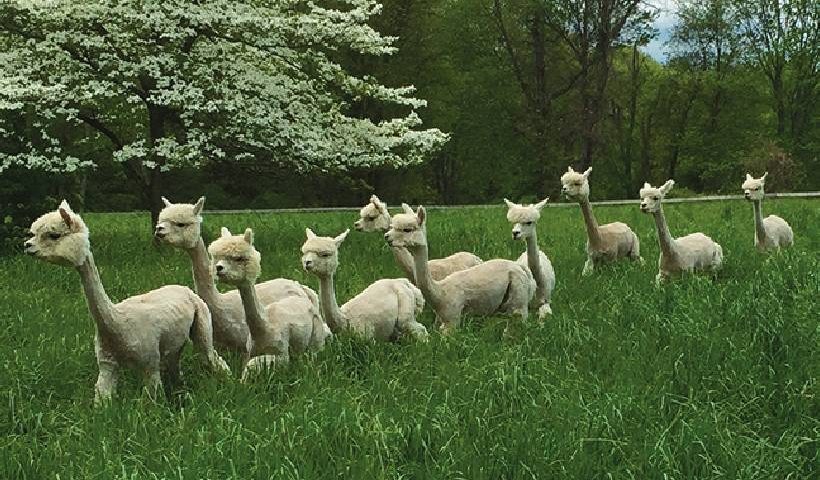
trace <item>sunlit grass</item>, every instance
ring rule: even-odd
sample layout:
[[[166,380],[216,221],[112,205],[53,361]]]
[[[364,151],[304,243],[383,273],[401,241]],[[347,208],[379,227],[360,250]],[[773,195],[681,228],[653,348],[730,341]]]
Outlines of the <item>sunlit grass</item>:
[[[503,319],[472,318],[451,338],[433,334],[428,344],[369,344],[341,337],[316,356],[299,358],[267,379],[248,386],[210,377],[189,351],[183,360],[185,384],[175,397],[154,405],[142,394],[135,374],[126,374],[112,405],[95,411],[91,401],[96,372],[92,343],[93,327],[75,272],[20,256],[0,258],[0,358],[4,364],[0,376],[0,478],[491,478],[724,478],[818,478],[820,432],[818,295],[820,291],[820,211],[818,201],[767,200],[766,211],[786,217],[796,232],[796,247],[781,254],[762,256],[754,251],[751,206],[741,201],[665,207],[674,236],[701,230],[723,245],[727,264],[716,277],[686,277],[655,290],[658,250],[653,221],[633,207],[596,208],[599,221],[625,221],[640,235],[646,266],[622,262],[582,279],[585,233],[578,208],[549,208],[541,215],[539,241],[554,263],[558,282],[553,301],[554,315],[540,327],[534,320],[516,329],[516,339],[502,339]],[[192,285],[189,260],[182,252],[152,246],[146,219],[140,215],[84,215],[92,234],[92,245],[108,294],[116,300],[169,283]],[[307,225],[320,234],[335,235],[352,225],[355,213],[205,215],[205,237],[212,240],[223,225],[237,231],[252,226],[263,258],[263,278],[288,277],[319,287],[299,266],[299,251]],[[493,209],[431,210],[429,229],[432,257],[468,249],[485,258],[516,258],[524,244],[512,242],[502,206]],[[378,278],[401,275],[380,235],[352,232],[342,249],[337,281],[339,300],[344,301]],[[421,320],[430,327],[434,318],[427,308]],[[240,359],[228,358],[236,371]]]

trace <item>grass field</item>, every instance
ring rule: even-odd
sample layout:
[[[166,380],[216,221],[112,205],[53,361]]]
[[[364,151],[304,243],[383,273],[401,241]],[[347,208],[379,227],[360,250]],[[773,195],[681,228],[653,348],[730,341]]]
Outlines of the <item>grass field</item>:
[[[504,318],[472,318],[451,338],[433,334],[428,344],[370,344],[340,337],[316,357],[304,357],[251,385],[211,378],[188,348],[183,363],[186,379],[178,395],[155,404],[142,395],[135,374],[125,374],[113,403],[101,409],[91,408],[96,369],[92,344],[93,328],[76,272],[22,256],[0,257],[0,361],[0,479],[209,478],[464,478],[807,479],[820,477],[820,201],[778,200],[764,203],[766,213],[778,213],[790,222],[796,234],[796,247],[779,255],[761,256],[753,248],[752,206],[740,201],[666,206],[673,235],[702,230],[723,245],[726,267],[715,277],[687,277],[655,290],[658,248],[653,221],[635,206],[596,208],[599,222],[625,221],[639,234],[646,266],[623,262],[581,279],[585,236],[578,208],[546,208],[539,225],[539,241],[555,265],[557,280],[552,317],[539,327],[534,320],[515,330],[516,339],[502,339]],[[152,247],[145,216],[87,214],[93,250],[109,295],[116,300],[169,283],[192,285],[188,256],[177,250]],[[337,234],[354,222],[355,213],[205,215],[204,236],[213,240],[222,224],[236,231],[252,225],[263,260],[263,279],[284,276],[318,287],[300,268],[299,253],[306,225],[320,234]],[[493,209],[431,210],[428,229],[433,258],[464,249],[486,257],[515,258],[525,245],[512,241],[503,206]],[[381,235],[352,232],[342,247],[337,289],[341,303],[377,278],[400,276]],[[429,326],[434,318],[427,308],[421,321]],[[227,356],[236,372],[240,359]]]

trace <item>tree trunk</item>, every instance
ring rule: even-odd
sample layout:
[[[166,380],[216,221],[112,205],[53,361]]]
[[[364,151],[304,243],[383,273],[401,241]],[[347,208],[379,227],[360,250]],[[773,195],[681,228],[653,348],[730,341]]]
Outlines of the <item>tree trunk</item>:
[[[163,203],[161,199],[163,195],[162,174],[162,168],[166,163],[166,159],[154,151],[151,155],[154,166],[148,171],[147,178],[148,207],[150,212],[151,222],[150,226],[152,233],[158,221],[159,214],[163,207]],[[156,141],[164,136],[165,132],[165,112],[162,106],[148,105],[149,123],[149,131],[148,146],[153,149],[156,145]]]

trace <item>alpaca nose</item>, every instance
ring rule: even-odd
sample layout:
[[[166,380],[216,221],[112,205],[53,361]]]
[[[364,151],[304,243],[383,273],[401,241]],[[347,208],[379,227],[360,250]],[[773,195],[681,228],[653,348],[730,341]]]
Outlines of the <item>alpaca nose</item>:
[[[521,233],[520,231],[513,231],[512,234],[513,239],[516,240],[520,237]]]
[[[26,248],[27,249],[32,247],[33,246],[33,242],[30,240],[24,242],[24,248]]]
[[[362,227],[361,221],[358,221],[354,223],[354,228],[358,231],[359,231],[363,228]]]
[[[305,268],[308,269],[312,266],[313,262],[310,260],[305,260],[304,263]]]
[[[216,271],[218,272],[222,272],[224,270],[224,266],[220,264],[217,264],[216,267]]]
[[[155,229],[155,231],[154,235],[157,237],[162,237],[165,235],[164,228],[163,226],[159,225],[157,225]]]

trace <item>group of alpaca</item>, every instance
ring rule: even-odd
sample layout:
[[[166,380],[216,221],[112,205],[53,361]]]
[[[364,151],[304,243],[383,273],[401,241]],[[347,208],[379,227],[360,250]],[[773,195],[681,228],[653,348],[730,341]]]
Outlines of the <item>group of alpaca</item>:
[[[155,230],[156,239],[187,252],[191,258],[196,293],[185,286],[169,285],[115,304],[106,295],[91,252],[88,228],[64,200],[57,210],[43,215],[31,224],[31,238],[25,242],[25,252],[47,261],[77,269],[96,329],[95,348],[99,372],[95,388],[96,403],[112,397],[120,368],[127,367],[143,373],[148,391],[153,396],[164,380],[169,386],[180,380],[179,361],[182,349],[189,337],[211,371],[230,376],[229,367],[213,346],[241,353],[243,360],[242,381],[248,380],[255,373],[289,361],[290,356],[320,350],[333,335],[347,331],[366,339],[389,342],[405,336],[426,342],[429,332],[416,318],[428,302],[444,334],[458,327],[463,314],[485,315],[508,313],[526,320],[531,308],[536,310],[539,321],[552,312],[550,304],[556,276],[549,258],[538,246],[536,225],[547,199],[530,206],[506,201],[513,239],[526,242],[526,251],[515,261],[504,259],[484,260],[466,251],[435,260],[428,259],[427,213],[423,206],[415,210],[402,203],[402,212],[391,217],[385,203],[373,195],[353,227],[362,232],[382,232],[406,278],[378,280],[341,306],[336,302],[335,275],[339,262],[339,250],[350,230],[335,237],[319,237],[308,227],[301,259],[303,269],[319,279],[319,294],[296,281],[282,278],[256,283],[261,271],[261,256],[254,246],[254,234],[250,228],[238,236],[222,227],[221,236],[206,248],[201,232],[204,197],[194,204],[173,204],[166,199]],[[673,239],[663,214],[662,201],[675,184],[671,179],[657,189],[646,183],[640,191],[641,211],[655,217],[660,249],[658,283],[679,272],[710,271],[720,267],[723,255],[721,246],[700,232]],[[582,273],[589,276],[598,265],[624,258],[641,261],[638,236],[623,222],[598,225],[589,202],[589,169],[582,173],[569,169],[561,178],[563,196],[580,204],[587,232],[587,258]],[[774,215],[762,219],[761,204],[766,174],[757,180],[748,175],[742,187],[746,198],[755,204],[755,246],[763,252],[793,244],[793,231],[783,219]],[[237,287],[223,294],[215,287],[217,282]]]

